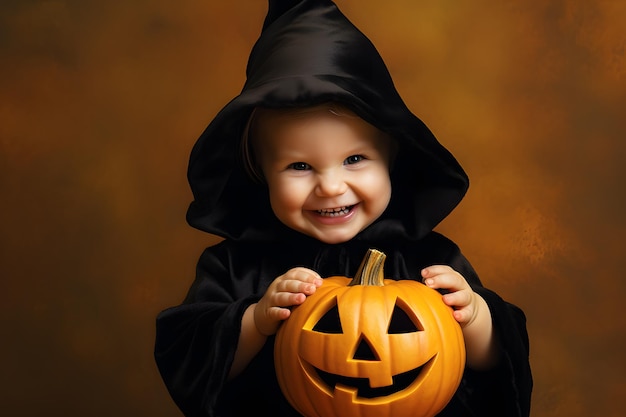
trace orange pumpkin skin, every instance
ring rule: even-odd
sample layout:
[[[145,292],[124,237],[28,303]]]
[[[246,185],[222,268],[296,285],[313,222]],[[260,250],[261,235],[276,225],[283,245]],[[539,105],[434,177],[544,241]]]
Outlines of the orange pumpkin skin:
[[[291,315],[280,327],[275,340],[275,363],[278,381],[284,394],[293,407],[306,417],[386,417],[431,417],[441,411],[453,396],[461,380],[465,363],[465,348],[460,326],[453,318],[451,308],[444,304],[438,292],[416,281],[384,279],[383,286],[369,285],[351,285],[351,279],[343,277],[325,278],[323,285],[301,305],[294,309]],[[388,334],[392,317],[400,309],[415,326],[415,331],[405,330]],[[339,332],[316,329],[317,323],[335,307],[337,308],[341,328]],[[363,397],[351,383],[353,378],[367,378],[372,389]],[[394,382],[393,376],[405,374],[404,382]],[[329,383],[335,376],[339,380],[334,389]]]

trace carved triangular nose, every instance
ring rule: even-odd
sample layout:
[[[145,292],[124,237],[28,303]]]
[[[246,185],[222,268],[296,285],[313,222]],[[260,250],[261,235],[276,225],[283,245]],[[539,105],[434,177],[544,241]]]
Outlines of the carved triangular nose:
[[[375,351],[365,338],[361,337],[353,358],[353,359],[357,360],[372,361],[378,361],[379,357],[376,355]]]

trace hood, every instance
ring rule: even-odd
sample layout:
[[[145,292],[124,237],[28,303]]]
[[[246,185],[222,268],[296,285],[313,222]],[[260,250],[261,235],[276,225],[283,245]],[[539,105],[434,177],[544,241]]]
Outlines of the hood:
[[[271,210],[267,187],[249,179],[241,159],[241,139],[252,110],[256,107],[278,108],[315,105],[331,101],[344,105],[368,122],[391,135],[398,142],[398,152],[391,171],[392,195],[388,208],[379,219],[354,239],[419,239],[429,232],[457,206],[468,188],[467,176],[455,159],[437,140],[425,124],[408,109],[395,88],[385,64],[373,44],[339,10],[333,2],[321,0],[286,1],[271,1],[262,31],[250,54],[246,72],[246,81],[241,92],[218,113],[194,145],[189,162],[188,177],[194,198],[187,212],[187,220],[192,227],[229,239],[267,241],[292,237],[295,232],[280,223]]]

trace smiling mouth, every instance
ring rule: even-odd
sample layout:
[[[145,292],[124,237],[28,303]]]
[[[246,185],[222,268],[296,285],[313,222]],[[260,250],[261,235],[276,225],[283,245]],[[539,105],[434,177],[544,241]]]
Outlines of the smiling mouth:
[[[430,361],[424,365],[409,371],[393,376],[393,384],[388,386],[374,388],[370,386],[368,378],[349,377],[333,374],[314,368],[322,381],[334,390],[337,385],[354,388],[357,390],[357,396],[363,398],[368,398],[368,399],[387,396],[401,391],[409,387],[418,377],[421,373],[423,369]]]
[[[344,216],[348,214],[355,206],[356,205],[351,205],[349,206],[344,206],[330,209],[326,209],[316,210],[315,212],[319,215],[325,217],[333,217]]]

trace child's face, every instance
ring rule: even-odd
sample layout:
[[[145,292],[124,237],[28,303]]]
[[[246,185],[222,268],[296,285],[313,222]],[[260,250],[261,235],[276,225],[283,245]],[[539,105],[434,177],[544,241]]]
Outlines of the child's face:
[[[270,111],[259,123],[260,140],[255,141],[257,156],[269,188],[271,206],[276,216],[289,227],[324,242],[333,244],[348,241],[377,219],[387,207],[391,194],[391,186],[389,174],[390,139],[376,128],[349,112],[340,115],[332,114],[325,106],[294,115]]]

